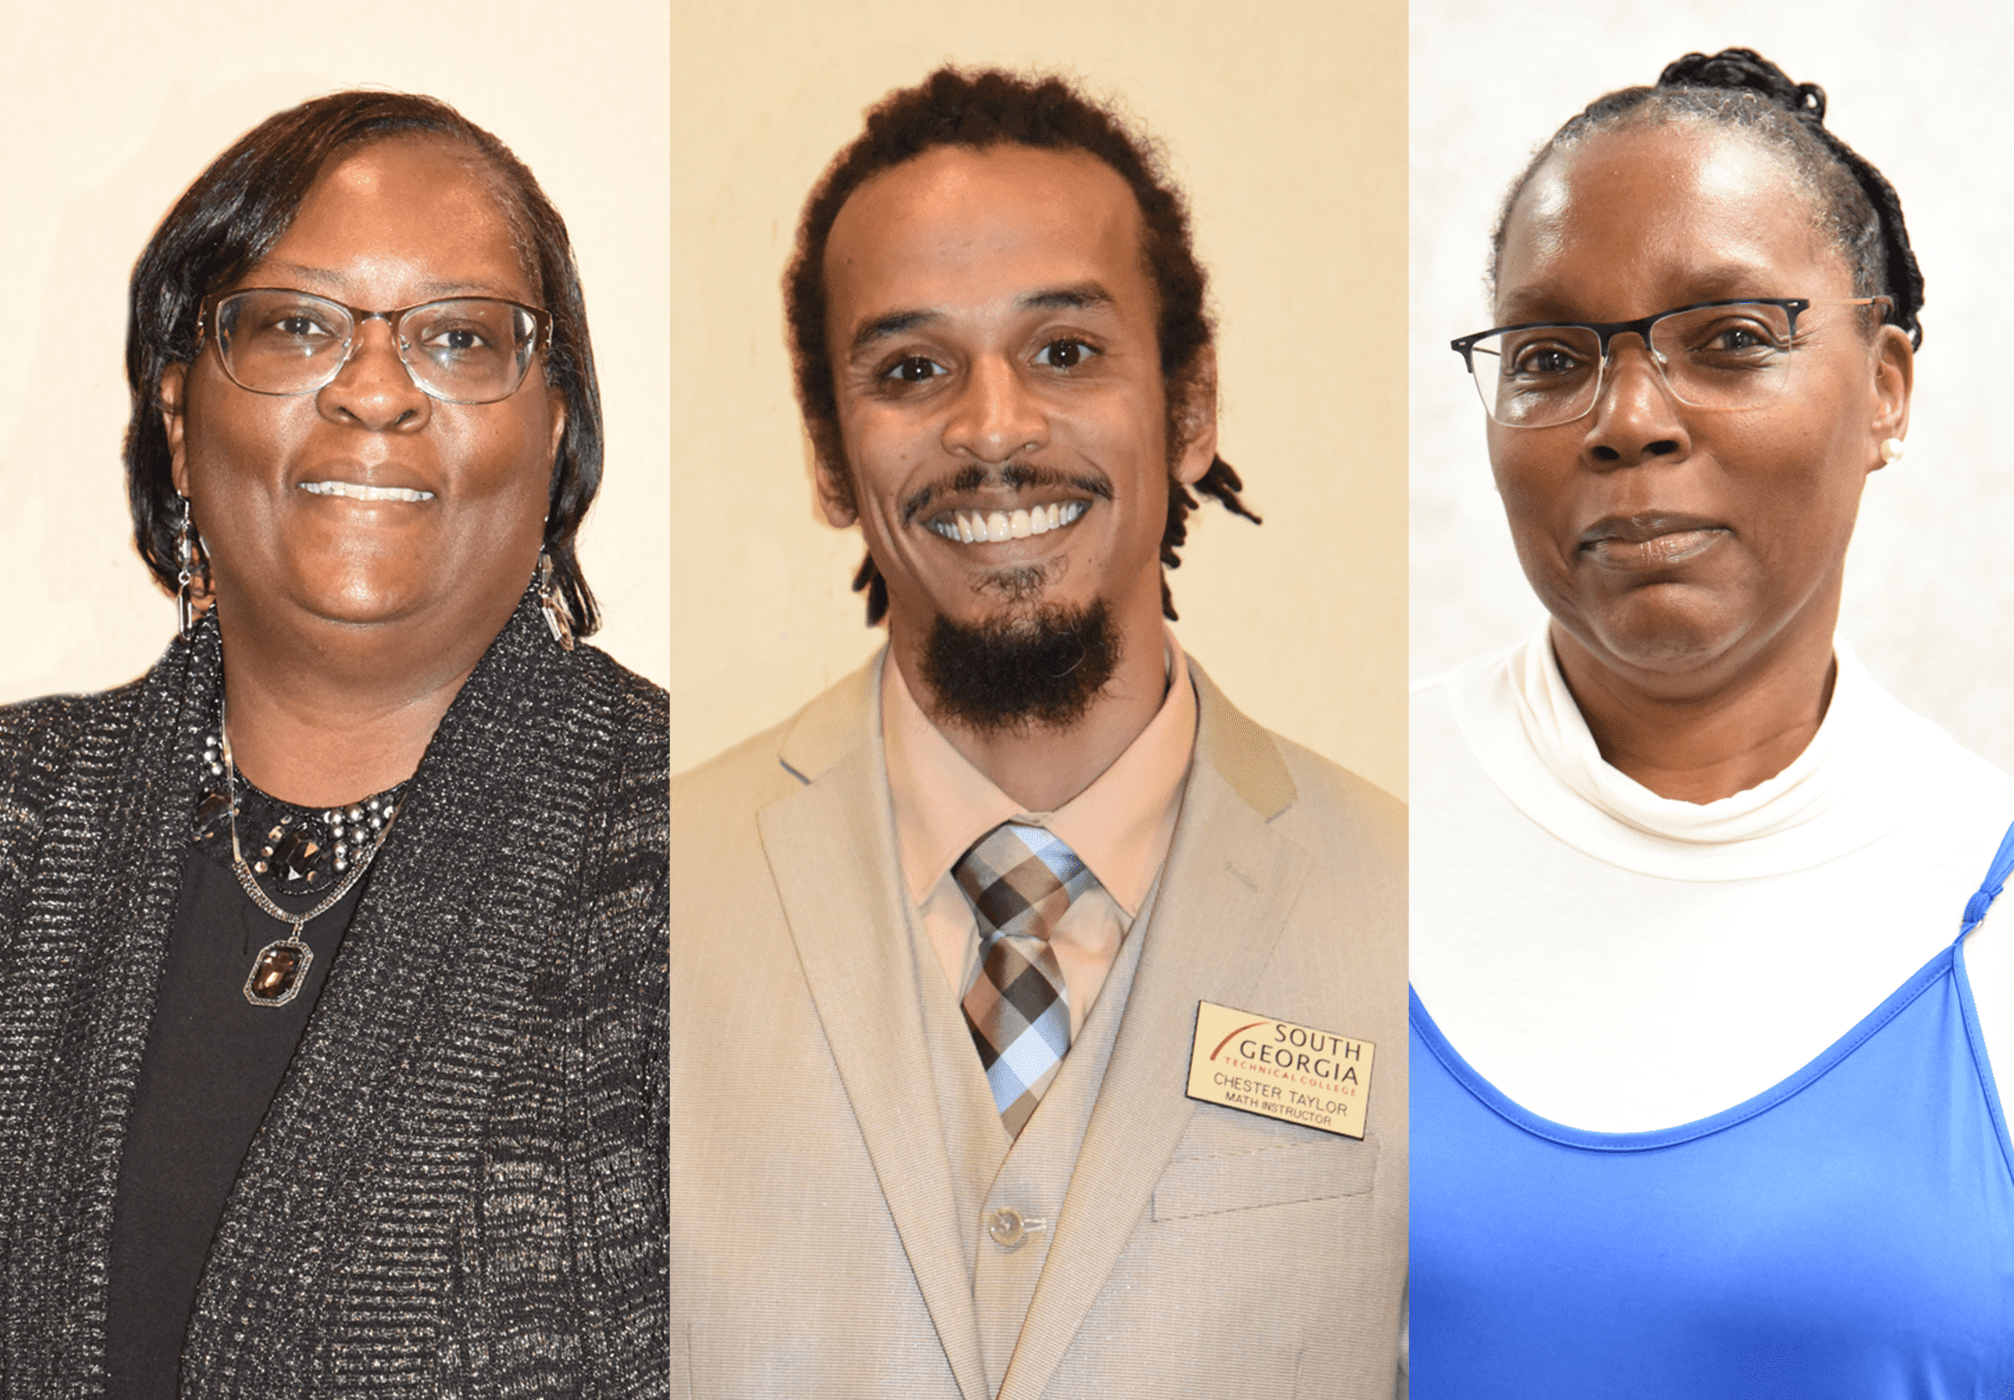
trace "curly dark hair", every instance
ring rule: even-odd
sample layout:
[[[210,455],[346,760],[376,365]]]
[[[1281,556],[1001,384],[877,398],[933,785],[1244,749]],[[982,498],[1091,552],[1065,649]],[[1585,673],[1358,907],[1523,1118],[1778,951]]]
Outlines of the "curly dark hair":
[[[497,138],[432,97],[383,91],[344,91],[315,99],[272,116],[249,131],[206,168],[161,223],[139,259],[131,280],[126,360],[132,411],[123,449],[137,550],[159,583],[173,592],[178,570],[176,539],[181,517],[158,395],[164,370],[171,364],[192,362],[198,350],[197,321],[204,298],[231,283],[268,252],[286,231],[330,158],[360,145],[403,136],[438,135],[466,144],[487,164],[537,295],[554,322],[543,375],[566,401],[566,427],[552,466],[544,544],[577,635],[590,635],[599,624],[599,612],[574,554],[578,529],[600,486],[603,432],[596,376],[580,281],[566,227],[529,170]]]
[[[1206,304],[1207,277],[1193,254],[1186,203],[1165,172],[1157,145],[1057,77],[1027,78],[1002,70],[963,71],[947,65],[915,87],[896,91],[868,111],[864,132],[835,158],[807,199],[783,286],[798,400],[816,453],[844,492],[852,487],[840,437],[834,368],[828,351],[824,257],[832,227],[849,196],[873,176],[942,146],[988,147],[1005,144],[1089,154],[1113,169],[1133,191],[1143,219],[1142,257],[1158,297],[1158,340],[1171,460],[1187,439],[1178,411],[1196,388],[1215,329]],[[1160,559],[1167,568],[1179,567],[1178,549],[1186,540],[1186,518],[1199,502],[1172,474]],[[1241,477],[1218,455],[1195,489],[1256,524],[1259,519],[1240,499]],[[886,583],[869,554],[854,577],[853,589],[866,592],[868,625],[880,622],[888,607]],[[1176,615],[1165,575],[1162,582],[1163,612],[1172,620]]]
[[[1633,86],[1602,95],[1566,124],[1537,152],[1506,194],[1492,238],[1491,284],[1501,263],[1509,215],[1534,174],[1554,153],[1569,148],[1600,131],[1630,123],[1694,119],[1741,129],[1782,153],[1818,217],[1819,226],[1853,271],[1855,295],[1892,297],[1885,321],[1903,328],[1920,349],[1924,280],[1911,247],[1897,193],[1881,172],[1823,125],[1828,103],[1818,84],[1793,82],[1781,68],[1752,50],[1730,47],[1712,55],[1692,52],[1665,67],[1654,86]]]

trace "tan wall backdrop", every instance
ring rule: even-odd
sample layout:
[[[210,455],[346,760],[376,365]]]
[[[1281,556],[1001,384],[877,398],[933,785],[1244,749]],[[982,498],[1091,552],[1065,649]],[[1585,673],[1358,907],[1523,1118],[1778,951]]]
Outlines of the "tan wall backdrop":
[[[133,262],[161,217],[207,162],[256,121],[308,97],[355,85],[417,90],[443,98],[503,139],[528,164],[569,223],[584,281],[606,414],[606,485],[583,533],[583,567],[608,617],[598,642],[631,667],[661,681],[669,675],[664,529],[668,511],[665,306],[668,274],[668,12],[660,0],[633,0],[567,9],[510,0],[361,0],[337,8],[216,0],[200,5],[51,6],[8,0],[0,86],[0,185],[6,193],[0,248],[6,315],[0,342],[0,556],[8,563],[8,640],[0,649],[0,700],[103,687],[134,677],[158,655],[173,629],[173,603],[154,586],[132,545],[119,452],[129,407],[123,377],[126,284]]]
[[[1078,3],[792,4],[679,6],[673,20],[673,407],[674,769],[777,721],[860,663],[878,642],[848,586],[861,545],[816,519],[784,342],[780,281],[803,200],[831,157],[858,133],[864,107],[947,61],[1063,71],[1116,103],[1161,139],[1190,200],[1219,318],[1223,454],[1244,476],[1260,529],[1204,506],[1172,580],[1182,641],[1248,714],[1402,795],[1405,783],[1404,406],[1404,7],[1390,0],[1302,0],[1248,7],[1175,0]]]

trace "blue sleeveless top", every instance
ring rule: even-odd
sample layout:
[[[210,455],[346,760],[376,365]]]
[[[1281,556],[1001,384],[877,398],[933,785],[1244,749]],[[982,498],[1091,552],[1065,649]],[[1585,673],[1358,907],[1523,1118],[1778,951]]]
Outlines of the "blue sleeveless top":
[[[1530,1114],[1482,1079],[1443,1037],[1415,993],[1411,1002],[1411,1400],[1547,1400],[1909,1397],[1913,1400],[2007,1400],[2014,1395],[2014,1146],[1993,1083],[1958,942],[1952,943],[1809,1065],[1771,1089],[1710,1118],[1654,1132],[1604,1133],[1571,1128]],[[2014,866],[2013,829],[1967,912],[1962,942]]]

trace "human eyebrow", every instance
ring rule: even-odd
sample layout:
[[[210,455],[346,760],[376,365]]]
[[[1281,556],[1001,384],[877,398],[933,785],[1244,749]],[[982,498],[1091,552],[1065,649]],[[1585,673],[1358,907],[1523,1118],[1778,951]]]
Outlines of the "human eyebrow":
[[[282,261],[268,261],[257,270],[261,275],[275,273],[284,275],[292,280],[314,284],[333,291],[341,291],[346,287],[347,279],[339,273],[328,269]]]
[[[430,300],[453,297],[477,296],[508,300],[516,298],[502,296],[484,283],[451,282],[429,282],[421,284],[418,290]]]
[[[1498,324],[1577,323],[1586,319],[1578,297],[1576,284],[1570,282],[1564,286],[1548,285],[1522,287],[1499,297],[1492,311]]]
[[[1043,289],[1022,294],[1015,301],[1016,310],[1085,310],[1109,308],[1115,304],[1113,296],[1098,283],[1088,282],[1069,286]],[[946,317],[942,311],[916,309],[888,313],[863,322],[852,336],[848,349],[849,358],[858,356],[880,341],[943,321]]]
[[[880,340],[904,334],[912,330],[941,321],[944,313],[924,310],[911,310],[890,313],[867,320],[856,330],[849,347],[849,355],[857,355]]]
[[[1114,297],[1095,281],[1070,286],[1027,293],[1017,299],[1017,308],[1028,310],[1086,310],[1110,308],[1114,303]]]
[[[317,285],[332,292],[347,293],[351,280],[341,271],[282,261],[266,263],[262,271],[282,273],[296,280]],[[424,301],[456,297],[476,296],[497,297],[499,293],[485,284],[459,281],[429,281],[419,285],[417,290]]]
[[[1705,303],[1781,296],[1774,273],[1737,259],[1688,269],[1683,280],[1675,284],[1669,294],[1681,298],[1666,309]],[[1600,324],[1604,321],[1588,315],[1582,303],[1579,283],[1571,278],[1517,287],[1501,298],[1497,311],[1501,324]]]

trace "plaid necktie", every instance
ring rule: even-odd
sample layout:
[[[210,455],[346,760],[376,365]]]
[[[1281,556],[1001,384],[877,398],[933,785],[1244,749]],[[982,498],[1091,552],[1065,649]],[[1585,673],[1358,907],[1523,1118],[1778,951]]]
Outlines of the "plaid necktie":
[[[1009,822],[998,826],[973,845],[954,867],[955,878],[974,906],[981,938],[980,970],[962,1005],[997,1108],[1010,1136],[1016,1138],[1057,1072],[1070,1043],[1070,1018],[1066,982],[1048,939],[1073,900],[1097,885],[1096,879],[1064,842],[1043,828]]]

